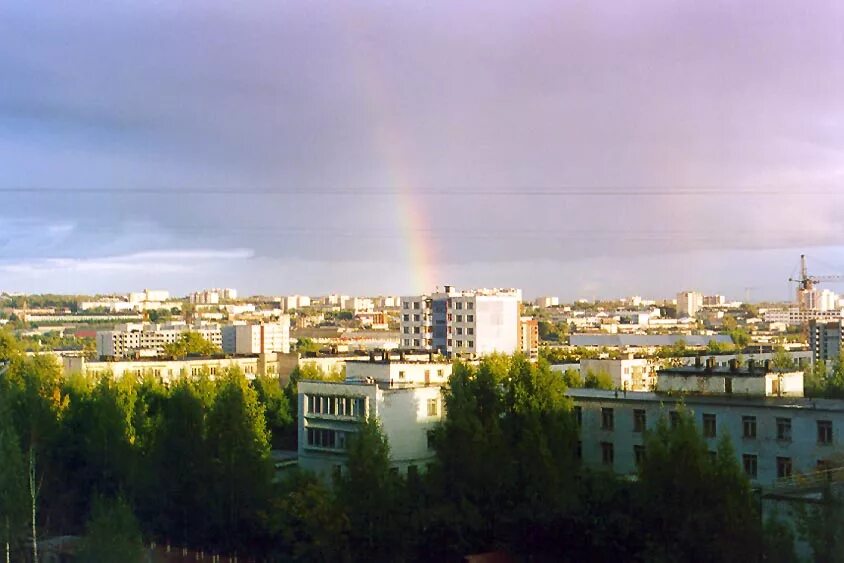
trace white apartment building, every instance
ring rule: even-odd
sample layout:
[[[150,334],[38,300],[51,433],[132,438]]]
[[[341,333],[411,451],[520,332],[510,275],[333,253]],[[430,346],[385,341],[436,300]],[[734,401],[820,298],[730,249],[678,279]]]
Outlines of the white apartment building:
[[[288,311],[305,308],[311,306],[311,299],[309,296],[301,295],[290,295],[280,297],[280,307],[282,311]]]
[[[444,291],[428,295],[402,298],[401,321],[402,348],[432,350],[450,356],[475,357],[497,352],[512,354],[520,349],[520,315],[521,291],[514,289],[480,289],[468,291],[460,291],[446,285]]]
[[[222,346],[224,353],[234,355],[257,354],[275,352],[290,353],[290,315],[282,315],[278,323],[246,324],[236,324],[224,326],[221,330]]]
[[[164,348],[167,344],[175,343],[185,331],[197,332],[207,340],[218,346],[222,346],[222,336],[220,326],[215,324],[189,325],[182,323],[172,323],[159,325],[144,323],[129,323],[116,326],[114,330],[97,332],[96,337],[97,353],[99,357],[120,358],[138,356],[157,356],[163,354]]]
[[[704,365],[698,356],[696,365],[663,368],[657,372],[656,389],[664,393],[734,395],[766,397],[803,397],[803,370],[785,371],[771,369],[771,361],[757,362],[751,358],[745,366],[740,366],[737,359],[729,360],[727,368],[716,367],[715,358],[708,358]]]
[[[128,375],[137,377],[152,376],[167,384],[181,377],[196,377],[204,373],[213,378],[227,369],[238,367],[249,380],[257,376],[280,376],[285,379],[296,365],[296,356],[280,354],[264,354],[231,358],[218,357],[194,358],[175,360],[156,358],[133,360],[107,361],[90,361],[81,356],[67,356],[61,357],[64,375],[81,374],[95,378],[108,375],[118,379]]]
[[[554,296],[542,296],[544,297],[539,297],[534,300],[534,304],[538,307],[542,308],[553,307],[559,306],[559,298]]]
[[[685,292],[677,293],[677,318],[690,317],[694,317],[703,305],[703,296],[700,292],[692,291]]]
[[[567,394],[572,398],[580,430],[578,450],[584,464],[610,469],[620,474],[635,474],[638,461],[646,454],[644,447],[644,431],[653,429],[662,415],[672,420],[680,408],[688,409],[707,440],[710,451],[716,452],[719,437],[729,434],[738,461],[754,485],[766,486],[797,474],[815,471],[842,454],[844,423],[844,401],[836,400],[738,395],[671,394],[647,392],[623,392],[592,389],[570,389]]]
[[[170,300],[170,295],[168,291],[164,290],[153,290],[145,289],[140,292],[132,292],[128,294],[128,300],[133,303],[150,302],[164,302]]]
[[[385,356],[361,361],[347,361],[345,382],[298,381],[298,454],[300,467],[327,478],[344,468],[347,460],[346,450],[350,436],[356,432],[361,421],[368,417],[374,417],[379,420],[390,447],[391,464],[404,474],[424,470],[434,455],[431,439],[431,433],[444,416],[441,390],[451,373],[451,364],[444,361],[398,359]]]
[[[627,358],[617,359],[580,359],[580,373],[584,378],[590,371],[595,374],[606,373],[612,378],[613,384],[616,389],[634,391],[650,391],[654,389],[656,382],[656,374],[658,367],[657,362],[643,358],[635,358],[631,353]]]
[[[769,309],[764,311],[763,316],[763,320],[767,323],[782,323],[788,325],[801,325],[814,320],[819,321],[836,321],[842,319],[842,310],[837,310],[823,311],[810,309],[790,308],[788,309]]]

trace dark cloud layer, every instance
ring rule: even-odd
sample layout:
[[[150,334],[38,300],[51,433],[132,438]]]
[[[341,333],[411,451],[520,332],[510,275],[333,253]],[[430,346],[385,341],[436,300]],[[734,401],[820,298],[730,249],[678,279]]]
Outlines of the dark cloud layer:
[[[620,294],[694,285],[739,294],[748,284],[779,298],[783,270],[791,271],[790,257],[809,247],[835,263],[844,234],[844,5],[833,2],[510,2],[68,2],[49,6],[13,1],[0,5],[0,191],[5,203],[0,211],[0,289],[57,289],[55,277],[77,289],[160,284],[183,290],[220,279],[250,291],[411,291],[420,277],[411,259],[414,245],[429,248],[436,278],[465,284],[516,284],[531,292]],[[121,256],[147,256],[131,276]],[[178,269],[160,252],[181,251]],[[714,265],[729,264],[730,276]]]

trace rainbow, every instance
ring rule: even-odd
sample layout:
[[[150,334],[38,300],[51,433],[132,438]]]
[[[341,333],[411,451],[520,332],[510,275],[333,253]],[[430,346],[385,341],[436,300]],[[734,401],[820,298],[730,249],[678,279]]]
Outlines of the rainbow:
[[[375,117],[373,141],[377,155],[381,155],[387,171],[389,187],[394,190],[397,225],[406,249],[407,269],[410,274],[414,291],[418,294],[430,292],[435,286],[437,275],[435,271],[435,249],[433,240],[425,234],[432,232],[427,221],[424,203],[417,198],[409,155],[413,153],[408,148],[397,119],[391,114],[389,90],[376,66],[376,59],[366,48],[365,23],[357,12],[347,14],[347,27],[350,31],[349,45],[355,69],[362,78],[371,115]]]

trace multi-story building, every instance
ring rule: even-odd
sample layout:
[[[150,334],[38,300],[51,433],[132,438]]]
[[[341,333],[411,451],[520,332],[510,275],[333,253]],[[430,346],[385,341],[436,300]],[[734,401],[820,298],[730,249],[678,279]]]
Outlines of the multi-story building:
[[[298,444],[299,466],[327,478],[343,469],[347,460],[346,450],[351,436],[358,430],[360,422],[370,416],[379,421],[390,447],[391,464],[403,473],[413,473],[424,469],[434,456],[431,440],[431,433],[444,416],[441,390],[451,373],[451,363],[429,359],[415,361],[385,353],[381,356],[361,361],[346,361],[346,376],[343,382],[310,381],[304,380],[298,382]]]
[[[787,309],[768,309],[763,314],[763,318],[766,323],[782,323],[788,325],[800,325],[812,321],[837,321],[843,318],[840,310],[823,311],[810,309],[791,308]]]
[[[195,304],[209,305],[220,304],[220,294],[214,290],[207,290],[207,289],[190,294],[189,299],[190,303]]]
[[[530,317],[521,317],[519,327],[519,350],[530,359],[537,359],[539,351],[539,331],[537,319]]]
[[[133,292],[128,294],[128,300],[133,303],[150,302],[164,302],[169,300],[170,296],[169,292],[165,290],[153,290],[145,289],[140,292]]]
[[[409,348],[431,350],[450,356],[480,356],[495,352],[513,353],[519,350],[521,291],[514,289],[480,289],[468,291],[459,291],[446,285],[444,291],[427,295],[402,298],[401,321],[402,348]]]
[[[213,324],[189,325],[185,323],[173,323],[160,325],[144,323],[129,323],[116,326],[114,330],[97,332],[96,337],[97,354],[101,357],[118,358],[141,356],[157,356],[163,354],[165,345],[176,342],[185,331],[196,332],[217,346],[222,346],[222,335],[219,325]]]
[[[543,308],[554,307],[559,306],[559,298],[555,296],[542,296],[544,297],[539,297],[534,300],[534,304],[538,307]]]
[[[590,371],[596,375],[603,372],[610,376],[616,389],[634,391],[650,391],[655,388],[657,365],[654,361],[644,358],[636,358],[630,353],[626,358],[616,359],[588,359],[584,358],[580,360],[580,373],[585,377]]]
[[[290,319],[288,315],[282,315],[277,323],[245,324],[236,324],[223,326],[221,331],[223,353],[237,355],[277,352],[288,353],[290,349]]]
[[[726,306],[726,297],[722,295],[708,295],[704,296],[703,295],[702,304],[703,307],[722,307]]]
[[[152,376],[167,384],[181,377],[195,377],[204,373],[213,378],[222,373],[224,369],[239,368],[249,380],[257,376],[277,376],[285,380],[297,364],[297,355],[276,353],[274,354],[262,354],[230,358],[224,357],[214,357],[192,358],[176,360],[156,358],[112,361],[90,361],[81,356],[62,356],[63,370],[66,377],[72,374],[81,374],[93,377],[109,376],[119,379],[126,375],[138,377]]]
[[[700,292],[692,291],[685,292],[677,293],[677,318],[688,317],[694,317],[703,305],[703,296]]]
[[[579,452],[585,464],[605,467],[621,474],[634,474],[639,461],[646,455],[644,433],[654,428],[659,418],[665,416],[671,421],[681,408],[690,411],[708,443],[710,451],[716,452],[718,440],[725,434],[729,435],[738,461],[754,485],[767,485],[801,472],[809,473],[824,467],[842,452],[844,423],[844,401],[832,400],[741,395],[672,394],[645,392],[622,392],[591,389],[570,389],[568,393],[575,405],[575,415],[580,427]]]
[[[838,361],[842,351],[842,336],[844,333],[844,321],[840,320],[834,321],[823,321],[813,320],[809,322],[808,337],[810,350],[812,351],[812,362],[822,361],[827,362],[833,362]]]
[[[284,296],[280,298],[280,306],[282,311],[288,311],[305,308],[311,306],[311,299],[309,296],[301,295],[290,295],[288,296]]]

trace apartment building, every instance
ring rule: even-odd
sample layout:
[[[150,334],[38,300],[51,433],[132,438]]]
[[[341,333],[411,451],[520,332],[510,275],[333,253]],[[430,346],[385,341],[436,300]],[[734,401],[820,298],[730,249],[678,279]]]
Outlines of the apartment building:
[[[703,305],[703,296],[700,292],[692,291],[677,293],[677,318],[690,317],[694,317]]]
[[[768,309],[763,314],[763,320],[767,323],[782,323],[788,325],[801,325],[812,321],[825,322],[839,321],[843,319],[841,310],[822,311],[818,310],[793,308],[787,309]]]
[[[311,306],[311,299],[309,296],[301,295],[288,295],[280,298],[280,307],[282,311],[288,311],[305,308]]]
[[[543,296],[535,299],[534,303],[537,307],[542,308],[555,307],[559,306],[559,298],[555,296]]]
[[[401,344],[403,348],[432,350],[449,356],[468,357],[481,356],[495,352],[514,353],[520,349],[520,317],[521,291],[514,289],[480,289],[468,291],[460,291],[446,285],[443,291],[427,295],[402,298],[401,319]]]
[[[716,452],[718,440],[725,434],[729,435],[739,463],[754,485],[768,485],[801,472],[814,472],[842,453],[844,423],[844,401],[819,399],[755,396],[679,394],[673,395],[649,392],[622,392],[591,389],[571,389],[567,392],[574,402],[575,415],[580,427],[579,452],[585,464],[610,469],[620,474],[633,474],[644,455],[644,432],[654,428],[659,418],[664,416],[672,421],[681,408],[690,411],[705,437],[712,452]]]
[[[116,326],[114,330],[97,332],[96,337],[97,353],[99,357],[120,358],[140,356],[157,356],[163,354],[166,345],[177,341],[185,331],[197,332],[212,343],[218,346],[222,346],[222,333],[219,325],[213,324],[189,325],[185,323],[156,324],[142,323],[128,323]]]
[[[844,321],[840,320],[832,321],[825,321],[813,320],[809,322],[808,334],[809,346],[812,353],[812,361],[837,362],[840,356],[842,351],[842,327],[844,327]]]
[[[451,373],[451,364],[444,360],[412,360],[408,358],[385,353],[365,360],[346,360],[346,376],[344,382],[302,381],[298,383],[298,444],[299,466],[327,478],[343,469],[347,461],[346,449],[350,437],[358,430],[360,422],[369,417],[377,418],[389,443],[391,464],[404,474],[421,471],[433,459],[434,453],[431,441],[431,433],[444,416],[441,390]]]
[[[529,358],[533,360],[538,359],[539,349],[539,325],[537,319],[530,317],[521,317],[519,327],[519,350]]]
[[[290,349],[290,315],[281,315],[279,321],[275,323],[247,324],[236,324],[223,326],[221,330],[221,345],[224,353],[236,355],[249,354],[257,354],[275,352],[289,353]]]
[[[584,358],[580,360],[580,373],[584,377],[590,372],[595,374],[606,373],[610,376],[616,389],[632,391],[650,391],[654,389],[656,382],[657,363],[652,360],[641,358],[635,358],[631,353],[628,357],[619,359],[588,359]]]

